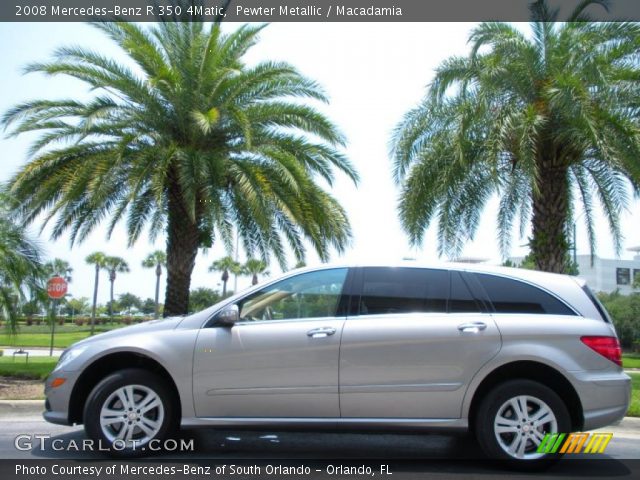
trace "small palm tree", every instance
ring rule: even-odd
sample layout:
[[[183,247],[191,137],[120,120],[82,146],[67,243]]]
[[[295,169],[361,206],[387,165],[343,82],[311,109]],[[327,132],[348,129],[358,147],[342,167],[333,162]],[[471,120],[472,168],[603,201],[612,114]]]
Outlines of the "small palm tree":
[[[85,297],[80,297],[78,298],[70,298],[67,302],[66,307],[72,317],[76,315],[81,315],[85,313],[89,308],[89,300]]]
[[[106,268],[106,260],[107,256],[102,252],[97,251],[93,253],[86,257],[85,262],[91,265],[94,265],[95,270],[94,287],[92,307],[91,314],[91,335],[93,335],[95,326],[99,280],[99,276],[100,270]]]
[[[59,258],[55,258],[44,265],[44,277],[43,279],[45,283],[52,277],[57,276],[64,278],[69,284],[72,280],[73,269],[68,261]],[[44,290],[42,291],[41,302],[44,303],[50,322],[53,322],[55,318],[55,311],[56,301],[52,301],[48,296]],[[66,299],[62,298],[59,302],[64,303]]]
[[[28,292],[33,297],[37,297],[39,293],[43,291],[41,281],[44,270],[42,263],[42,255],[40,246],[30,238],[24,227],[15,221],[10,214],[12,204],[4,192],[0,192],[0,315],[5,321],[10,332],[15,333],[17,329],[17,308],[20,301],[26,300]]]
[[[393,136],[394,175],[402,188],[399,209],[402,224],[413,244],[420,245],[427,227],[437,218],[439,253],[457,257],[465,241],[473,237],[486,202],[496,194],[501,198],[497,213],[498,241],[505,258],[508,254],[513,226],[519,224],[521,237],[531,223],[530,248],[537,269],[555,272],[568,271],[568,235],[578,201],[582,206],[592,254],[595,248],[594,201],[597,197],[605,213],[617,250],[621,249],[620,214],[629,202],[628,187],[630,181],[636,193],[640,192],[640,140],[639,128],[640,68],[640,24],[588,22],[584,10],[592,4],[609,4],[602,0],[580,2],[567,23],[558,22],[558,11],[550,10],[544,0],[531,4],[531,35],[525,34],[511,24],[490,22],[477,26],[470,36],[471,52],[467,57],[452,57],[441,64],[422,103],[406,114]]]
[[[222,272],[221,279],[223,283],[223,287],[222,296],[226,298],[227,290],[227,283],[229,279],[230,273],[234,273],[238,274],[241,270],[241,265],[237,262],[230,256],[225,256],[213,262],[209,269],[210,272]]]
[[[142,263],[143,268],[155,268],[156,281],[155,294],[155,299],[154,318],[159,318],[159,296],[160,278],[162,274],[162,269],[166,264],[166,253],[160,250],[156,250],[148,255]]]
[[[252,276],[252,285],[256,285],[258,282],[258,274],[264,274],[268,275],[269,273],[267,270],[268,265],[264,261],[259,259],[249,258],[242,267],[243,274]]]
[[[58,258],[54,258],[54,259],[46,263],[44,268],[47,278],[54,276],[59,276],[65,279],[68,283],[72,283],[72,277],[73,269],[68,261]]]
[[[123,258],[115,256],[107,256],[105,260],[105,267],[109,273],[110,289],[109,316],[111,319],[113,316],[114,292],[114,284],[116,279],[117,273],[126,273],[130,271],[127,262]]]

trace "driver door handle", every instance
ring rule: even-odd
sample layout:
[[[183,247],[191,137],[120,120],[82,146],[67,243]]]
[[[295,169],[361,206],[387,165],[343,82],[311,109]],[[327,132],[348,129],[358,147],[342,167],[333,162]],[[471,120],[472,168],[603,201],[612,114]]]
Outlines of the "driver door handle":
[[[312,338],[325,338],[336,333],[336,329],[332,327],[319,327],[321,328],[316,328],[308,331],[306,335]]]
[[[476,322],[472,322],[464,323],[457,326],[458,330],[464,333],[478,333],[478,332],[486,329],[487,325],[483,322],[478,321]]]

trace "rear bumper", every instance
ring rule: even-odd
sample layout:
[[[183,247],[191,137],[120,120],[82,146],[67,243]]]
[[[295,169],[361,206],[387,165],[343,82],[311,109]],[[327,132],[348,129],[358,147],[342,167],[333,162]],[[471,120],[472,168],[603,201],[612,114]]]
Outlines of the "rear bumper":
[[[581,400],[583,408],[584,424],[582,430],[592,430],[618,423],[625,415],[630,404],[631,396],[631,378],[623,372],[597,372],[584,372],[574,373],[574,385]]]

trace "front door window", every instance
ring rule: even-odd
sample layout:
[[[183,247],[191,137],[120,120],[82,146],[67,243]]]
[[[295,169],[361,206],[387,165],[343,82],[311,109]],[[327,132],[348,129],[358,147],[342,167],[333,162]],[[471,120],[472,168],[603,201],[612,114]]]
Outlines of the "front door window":
[[[348,269],[332,269],[306,273],[282,280],[250,295],[239,302],[240,322],[303,319],[308,318],[331,317],[335,316]]]

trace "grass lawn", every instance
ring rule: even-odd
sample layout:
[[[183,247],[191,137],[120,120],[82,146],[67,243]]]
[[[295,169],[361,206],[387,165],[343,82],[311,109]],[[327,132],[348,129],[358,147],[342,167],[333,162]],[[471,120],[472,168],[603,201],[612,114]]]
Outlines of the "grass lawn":
[[[0,344],[4,346],[33,347],[50,347],[50,334],[38,333],[25,333],[12,336],[6,334],[0,335]],[[89,336],[89,332],[76,332],[72,333],[56,333],[54,339],[54,347],[66,348],[73,343]]]
[[[640,373],[631,373],[630,375],[632,379],[632,389],[631,404],[627,413],[627,416],[640,417]]]
[[[623,354],[623,367],[628,368],[640,368],[640,354]]]
[[[4,356],[0,358],[0,376],[29,379],[39,379],[44,380],[54,368],[58,360],[58,357],[30,357],[28,364],[24,356],[15,357],[15,362],[12,356]]]
[[[13,336],[8,334],[6,331],[0,333],[0,345],[5,346],[32,347],[50,347],[50,327],[44,325],[38,326],[33,326],[21,326],[17,334]],[[74,343],[90,336],[90,329],[86,326],[64,325],[66,326],[56,326],[54,341],[54,347],[65,348]],[[125,326],[120,324],[104,325],[96,326],[95,333],[100,333]]]

